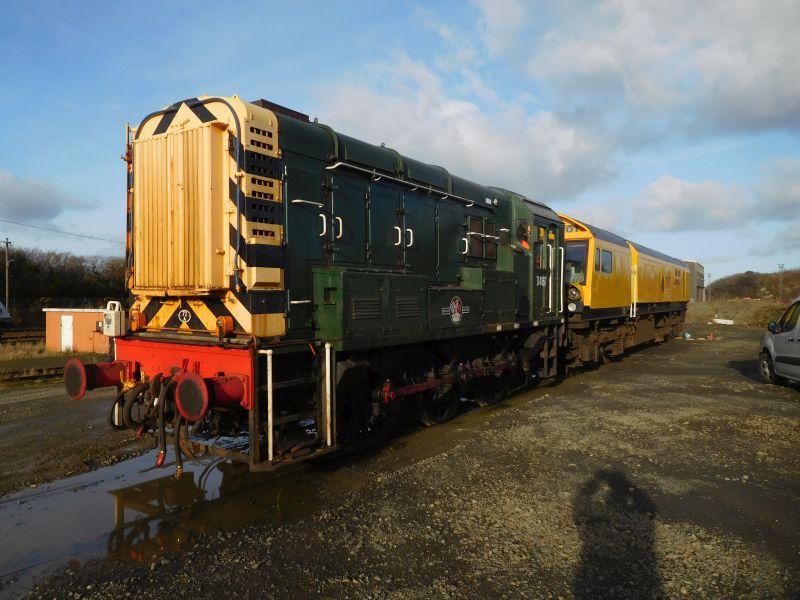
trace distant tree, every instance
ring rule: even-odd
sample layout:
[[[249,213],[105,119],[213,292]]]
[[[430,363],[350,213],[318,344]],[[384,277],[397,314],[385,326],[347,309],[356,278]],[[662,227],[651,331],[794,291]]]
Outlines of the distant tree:
[[[10,253],[11,306],[13,315],[27,325],[38,325],[41,320],[41,308],[51,306],[76,307],[99,307],[108,299],[123,299],[127,293],[124,281],[124,257],[77,256],[70,253],[21,248],[13,248]],[[5,271],[0,268],[0,289],[5,289]]]
[[[779,281],[780,277],[779,273],[761,273],[750,271],[721,278],[715,281],[708,287],[707,291],[714,299],[753,298],[778,298],[780,285]],[[783,301],[800,295],[800,269],[791,269],[783,272]]]

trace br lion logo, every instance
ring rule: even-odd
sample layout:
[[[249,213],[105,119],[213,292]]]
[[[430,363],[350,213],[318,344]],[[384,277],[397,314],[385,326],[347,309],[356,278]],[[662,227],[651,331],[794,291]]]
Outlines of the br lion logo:
[[[457,325],[461,322],[463,313],[463,305],[461,300],[458,296],[454,296],[450,302],[449,309],[451,322],[455,325]]]

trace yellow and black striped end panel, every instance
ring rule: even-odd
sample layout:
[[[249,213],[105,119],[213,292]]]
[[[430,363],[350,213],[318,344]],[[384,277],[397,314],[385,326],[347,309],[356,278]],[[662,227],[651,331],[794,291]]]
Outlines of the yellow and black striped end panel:
[[[283,207],[282,165],[278,140],[278,122],[274,113],[260,106],[248,104],[248,121],[243,134],[244,142],[244,159],[240,198],[241,218],[231,226],[230,241],[233,251],[239,246],[239,265],[241,282],[249,290],[282,290],[284,279],[283,272],[284,264],[283,241],[284,232]],[[230,196],[234,202],[236,197],[235,192]]]
[[[251,314],[245,305],[232,293],[228,293],[222,298],[179,298],[171,299],[147,297],[139,297],[132,307],[131,312],[141,312],[145,317],[146,323],[144,330],[150,332],[176,332],[217,334],[217,318],[223,316],[233,317],[235,334],[252,335],[259,337],[279,337],[285,335],[285,315],[283,311],[258,314]]]
[[[194,98],[178,102],[144,120],[137,131],[134,152],[147,159],[139,164],[139,172],[153,177],[140,177],[139,203],[134,203],[134,249],[148,249],[155,258],[175,251],[187,265],[192,259],[209,262],[198,272],[211,273],[211,277],[192,277],[188,284],[175,285],[176,278],[169,266],[178,260],[167,260],[155,276],[150,276],[148,264],[134,260],[133,293],[140,297],[141,311],[147,319],[149,329],[204,331],[215,329],[217,316],[233,316],[237,332],[260,336],[281,335],[285,332],[283,168],[279,143],[278,121],[272,110],[233,97]],[[164,235],[163,223],[171,223],[172,206],[185,195],[185,186],[175,186],[165,165],[179,164],[182,173],[191,156],[199,163],[219,164],[223,185],[212,188],[220,191],[218,201],[197,205],[190,236],[170,225],[169,235]],[[207,147],[187,144],[192,131],[210,127],[224,132],[224,136]],[[212,149],[223,150],[214,157],[201,158]],[[193,240],[208,240],[213,238],[213,243],[193,244]],[[218,232],[213,223],[219,223],[219,244],[216,238]],[[163,246],[169,238],[174,242],[170,247]]]
[[[133,275],[131,287],[135,294],[166,297],[204,295],[231,287],[229,278],[238,269],[252,269],[239,275],[247,287],[272,290],[281,279],[262,269],[283,268],[282,252],[276,250],[283,244],[283,206],[282,165],[278,134],[278,120],[272,111],[232,96],[191,98],[177,102],[145,118],[136,131],[133,147],[132,229]],[[272,250],[250,249],[254,246],[273,246]],[[239,263],[234,259],[239,248]]]

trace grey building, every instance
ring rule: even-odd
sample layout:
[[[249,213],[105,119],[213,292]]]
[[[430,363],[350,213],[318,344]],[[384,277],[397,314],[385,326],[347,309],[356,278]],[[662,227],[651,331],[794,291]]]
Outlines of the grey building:
[[[703,302],[706,300],[705,287],[705,277],[703,265],[696,261],[684,260],[684,262],[689,270],[690,296],[693,302]]]

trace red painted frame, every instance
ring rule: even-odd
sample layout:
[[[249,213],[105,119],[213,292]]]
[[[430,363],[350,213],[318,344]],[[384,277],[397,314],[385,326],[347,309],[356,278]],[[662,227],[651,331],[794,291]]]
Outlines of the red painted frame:
[[[224,376],[237,376],[244,379],[244,396],[240,405],[251,411],[253,404],[254,361],[253,348],[229,348],[181,343],[171,343],[135,338],[120,338],[115,339],[116,351],[116,360],[129,362],[128,376],[140,378],[143,372],[148,380],[161,372],[164,376],[171,374],[173,368],[197,373],[201,378],[210,378]]]

